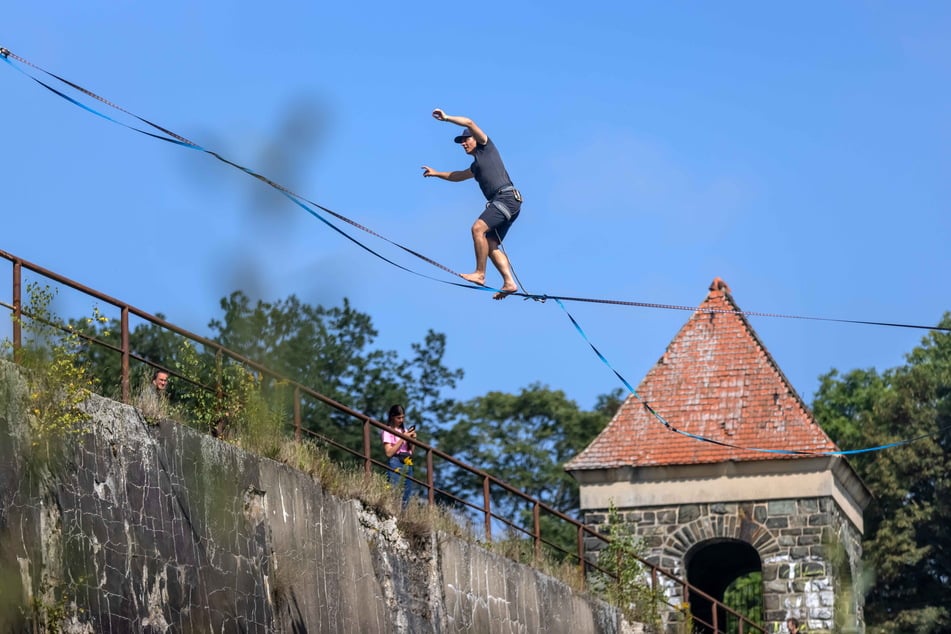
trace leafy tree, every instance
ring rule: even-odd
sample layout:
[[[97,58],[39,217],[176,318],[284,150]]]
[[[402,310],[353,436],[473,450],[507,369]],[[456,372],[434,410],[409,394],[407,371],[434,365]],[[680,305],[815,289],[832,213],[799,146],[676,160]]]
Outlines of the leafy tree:
[[[560,390],[552,390],[539,384],[533,384],[516,394],[492,392],[459,405],[454,426],[438,435],[438,447],[456,458],[490,473],[508,484],[566,514],[575,511],[579,504],[578,485],[562,466],[586,446],[604,427],[620,400],[620,391],[600,397],[595,411],[583,411]],[[474,491],[482,491],[480,480],[447,464],[440,467],[437,486],[460,498],[470,500]],[[490,488],[492,511],[505,518],[521,517],[526,527],[532,510],[517,497],[498,486]],[[573,552],[574,535],[565,524],[543,515],[542,537]],[[481,498],[472,503],[482,506]]]
[[[80,407],[94,388],[95,381],[84,365],[76,362],[75,355],[83,343],[77,334],[58,327],[50,308],[56,292],[49,287],[33,282],[27,286],[28,301],[23,307],[23,316],[13,317],[23,328],[22,347],[14,353],[12,341],[4,341],[0,345],[5,357],[14,358],[26,370],[25,379],[30,387],[24,415],[30,426],[31,448],[35,457],[51,458],[61,448],[65,437],[86,432],[88,416]]]
[[[763,589],[762,572],[758,570],[736,578],[724,591],[723,603],[738,613],[755,623],[762,624],[763,620]],[[727,615],[726,634],[735,634],[739,631],[740,625],[737,619],[731,615]]]
[[[409,420],[425,429],[437,429],[454,406],[454,401],[441,397],[442,389],[454,387],[463,374],[461,370],[451,370],[442,365],[446,344],[445,335],[428,330],[424,342],[412,344],[413,357],[402,360],[395,351],[369,349],[377,334],[369,316],[353,309],[345,298],[342,307],[328,308],[301,303],[295,296],[273,303],[258,301],[254,306],[242,292],[236,292],[221,301],[224,318],[210,323],[220,344],[357,411],[384,421],[386,412],[393,403],[404,403]],[[362,446],[362,426],[351,418],[312,399],[303,399],[302,414],[305,428],[353,448]]]
[[[866,599],[866,619],[869,632],[910,632],[934,633],[951,631],[951,479],[951,333],[932,330],[906,358],[907,364],[879,374],[872,370],[854,370],[841,378],[835,370],[824,376],[813,406],[819,424],[845,449],[882,445],[925,436],[908,444],[856,456],[852,463],[875,497],[866,515],[865,563],[873,568],[874,579]],[[940,326],[951,327],[951,315],[945,314]]]
[[[640,561],[644,556],[646,548],[643,539],[634,535],[632,526],[624,521],[613,503],[609,509],[607,530],[612,540],[598,552],[597,562],[601,572],[594,573],[591,586],[610,603],[620,609],[628,623],[645,623],[653,631],[661,631],[660,615],[659,611],[663,595],[662,586],[651,584],[650,575],[645,565]]]
[[[625,401],[626,396],[624,392],[620,387],[608,393],[597,396],[594,411],[603,415],[606,422],[613,418]],[[593,437],[586,442],[584,446],[578,448],[579,451],[585,447]]]

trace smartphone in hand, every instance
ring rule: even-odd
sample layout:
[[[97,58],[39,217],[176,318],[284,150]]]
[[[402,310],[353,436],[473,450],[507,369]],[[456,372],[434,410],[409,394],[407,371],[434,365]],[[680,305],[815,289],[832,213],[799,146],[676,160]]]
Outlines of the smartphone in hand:
[[[414,425],[405,430],[408,432],[406,433],[413,432],[416,430],[416,426]]]

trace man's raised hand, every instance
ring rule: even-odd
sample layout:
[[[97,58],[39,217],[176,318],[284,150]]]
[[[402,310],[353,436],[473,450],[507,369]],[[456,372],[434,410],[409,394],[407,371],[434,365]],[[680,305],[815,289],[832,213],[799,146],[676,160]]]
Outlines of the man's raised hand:
[[[446,115],[443,110],[437,108],[433,110],[432,115],[435,118],[440,121],[446,121]]]

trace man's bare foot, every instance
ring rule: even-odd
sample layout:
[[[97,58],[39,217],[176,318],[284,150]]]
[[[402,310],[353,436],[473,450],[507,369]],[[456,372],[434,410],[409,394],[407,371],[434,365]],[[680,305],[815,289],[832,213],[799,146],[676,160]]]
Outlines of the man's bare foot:
[[[505,284],[500,291],[493,295],[493,299],[498,300],[504,299],[511,294],[517,291],[518,287],[514,284]]]
[[[485,278],[485,274],[473,273],[469,273],[467,274],[460,274],[460,277],[472,283],[477,285],[484,286]]]

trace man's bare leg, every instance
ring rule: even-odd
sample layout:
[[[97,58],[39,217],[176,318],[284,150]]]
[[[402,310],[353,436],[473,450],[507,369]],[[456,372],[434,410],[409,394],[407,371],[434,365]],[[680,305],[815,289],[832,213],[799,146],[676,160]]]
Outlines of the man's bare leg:
[[[503,278],[503,284],[500,291],[493,295],[493,299],[500,300],[517,291],[518,287],[513,276],[510,263],[505,253],[501,250],[499,242],[493,238],[488,238],[489,253],[488,256]]]
[[[476,263],[476,270],[472,273],[459,275],[464,279],[478,285],[484,285],[485,281],[486,264],[490,249],[489,241],[486,235],[488,227],[484,220],[478,219],[472,226],[472,235],[474,247]]]

